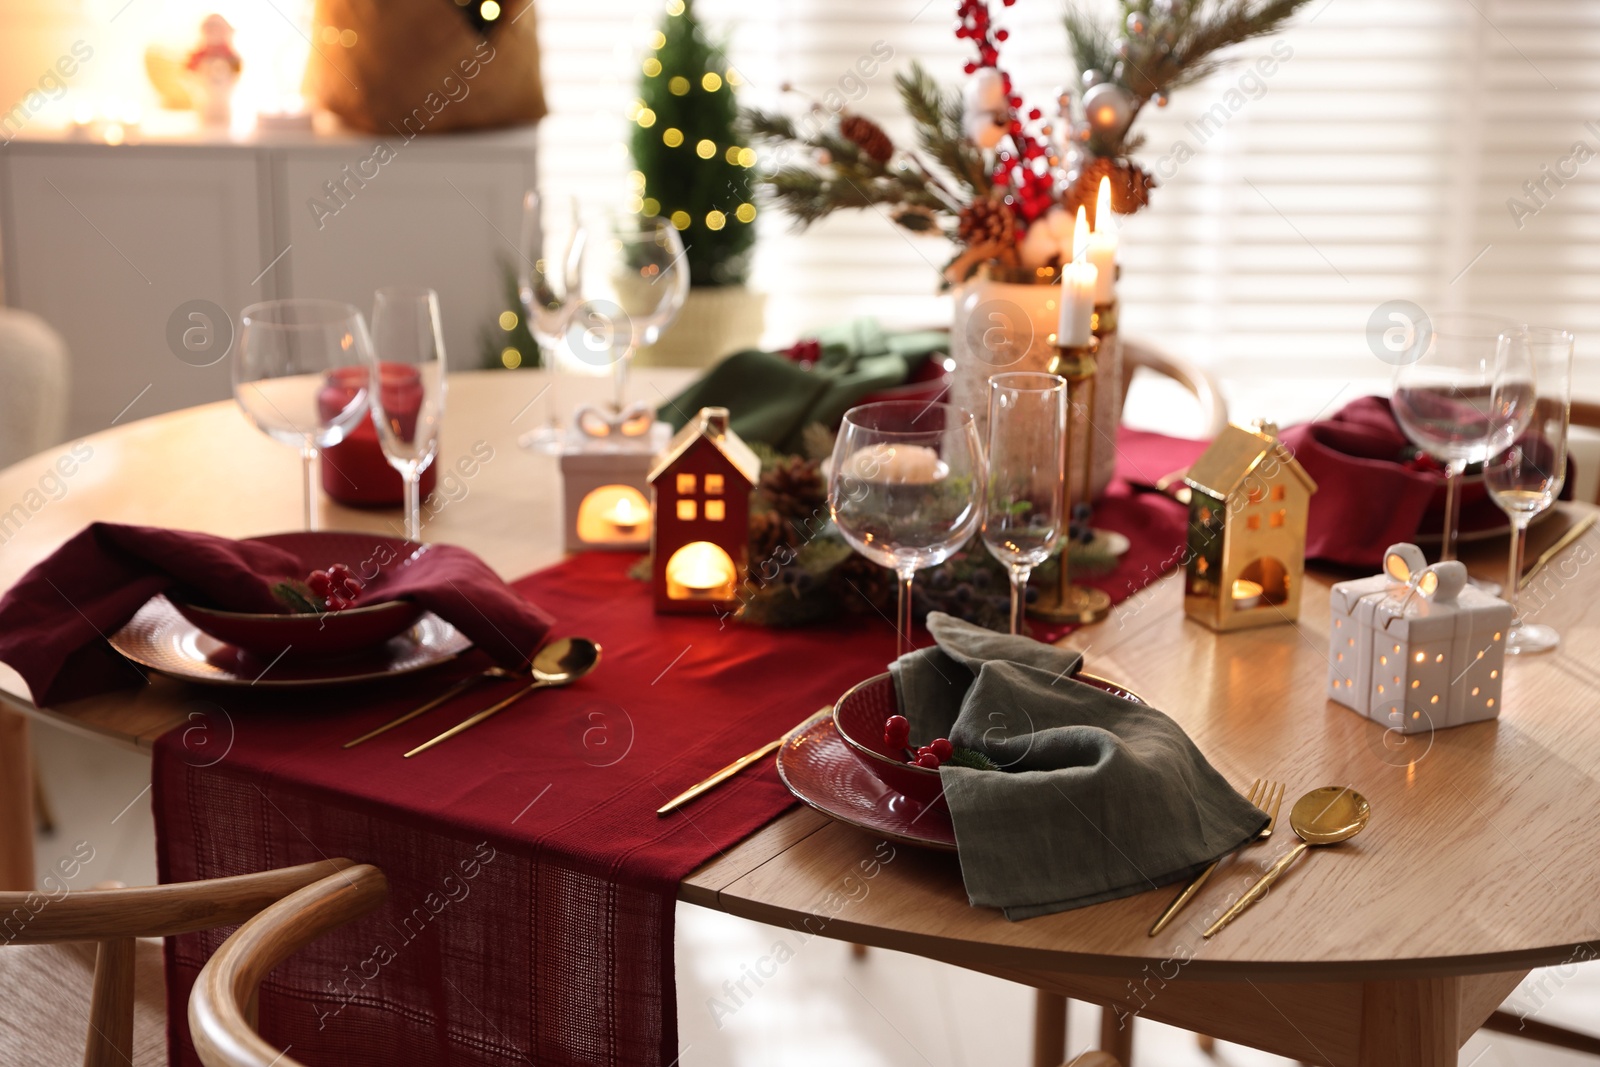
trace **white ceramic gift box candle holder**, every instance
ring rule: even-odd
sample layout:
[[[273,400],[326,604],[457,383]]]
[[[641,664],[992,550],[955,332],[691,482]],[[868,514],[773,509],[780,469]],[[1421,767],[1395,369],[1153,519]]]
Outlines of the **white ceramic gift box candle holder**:
[[[620,413],[607,413],[587,405],[576,412],[560,458],[564,503],[565,549],[569,552],[591,550],[647,551],[651,541],[650,471],[671,437],[670,425],[656,421],[648,406],[637,404]]]
[[[1411,734],[1496,718],[1500,711],[1506,633],[1513,619],[1510,604],[1468,584],[1464,565],[1454,560],[1428,566],[1418,546],[1402,543],[1385,550],[1384,574],[1335,584],[1332,589],[1328,697],[1395,731]]]

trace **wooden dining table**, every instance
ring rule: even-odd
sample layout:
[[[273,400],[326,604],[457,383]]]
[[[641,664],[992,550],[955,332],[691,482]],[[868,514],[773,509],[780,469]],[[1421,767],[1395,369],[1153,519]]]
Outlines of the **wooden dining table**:
[[[1181,917],[1154,939],[1146,933],[1176,887],[1017,923],[967,902],[955,857],[899,845],[883,863],[877,838],[803,807],[792,810],[683,880],[680,900],[748,918],[967,967],[1106,1008],[1105,1041],[1119,1045],[1135,1017],[1155,1019],[1316,1064],[1368,1067],[1442,1067],[1532,968],[1551,967],[1557,987],[1600,946],[1600,615],[1599,535],[1592,531],[1573,543],[1533,584],[1538,617],[1563,635],[1556,652],[1509,659],[1499,720],[1405,738],[1328,701],[1329,587],[1338,576],[1308,571],[1298,621],[1220,635],[1184,617],[1179,579],[1169,575],[1119,605],[1107,620],[1068,637],[1095,673],[1122,683],[1174,717],[1221,773],[1243,788],[1259,777],[1285,782],[1290,800],[1320,785],[1351,785],[1371,800],[1371,827],[1348,843],[1309,854],[1259,903],[1210,941],[1200,933],[1293,838],[1287,830],[1225,864]],[[186,527],[239,538],[297,526],[301,468],[293,453],[254,430],[231,403],[217,403],[120,425],[0,471],[0,590],[92,520]],[[424,536],[469,547],[509,579],[562,557],[558,461],[520,448],[515,441],[541,418],[545,380],[536,372],[487,371],[452,374],[440,477]],[[0,889],[32,887],[28,727],[33,720],[140,751],[183,721],[187,684],[155,675],[148,686],[55,707],[36,707],[15,672],[0,666]],[[349,510],[323,501],[324,528],[399,533],[398,512]],[[630,386],[638,398],[658,402],[686,382],[686,371],[642,371]],[[1464,551],[1475,572],[1504,580],[1504,538]],[[1584,514],[1586,505],[1563,504],[1533,535],[1536,549]],[[563,400],[600,399],[603,382],[567,380]],[[866,894],[840,891],[865,860],[879,866]],[[454,461],[493,449],[467,478]],[[1059,1033],[1040,1033],[1043,1059],[1060,1049]],[[56,464],[68,452],[78,458],[69,477]]]

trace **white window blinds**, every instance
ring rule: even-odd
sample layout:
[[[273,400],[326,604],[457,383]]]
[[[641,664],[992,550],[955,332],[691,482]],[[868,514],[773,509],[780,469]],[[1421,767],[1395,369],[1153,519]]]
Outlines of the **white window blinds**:
[[[1600,178],[1600,6],[1573,0],[1320,0],[1284,34],[1241,46],[1236,64],[1138,120],[1148,142],[1138,156],[1161,182],[1150,208],[1123,225],[1124,329],[1206,362],[1235,382],[1288,375],[1331,381],[1386,381],[1388,368],[1370,355],[1367,318],[1384,301],[1406,298],[1429,310],[1489,310],[1575,330],[1581,363],[1600,333],[1599,288]],[[831,90],[907,142],[891,72],[916,57],[946,83],[957,84],[968,49],[953,38],[948,0],[781,0],[756,4],[701,0],[696,8],[708,26],[729,28],[728,56],[745,77],[745,102],[773,105],[785,80],[821,99]],[[872,211],[837,216],[797,236],[776,210],[763,213],[754,284],[768,293],[768,339],[784,342],[822,323],[864,313],[906,326],[947,321],[936,270],[951,254],[943,242],[908,236]],[[661,11],[656,2],[545,3],[540,13],[550,103],[541,164],[547,192],[626,197],[625,108],[634,96],[642,46]],[[1065,40],[1054,1],[1023,0],[994,10],[1013,32],[1001,55],[1031,103],[1045,109],[1067,75]],[[894,51],[888,68],[862,78],[856,63],[877,48]]]

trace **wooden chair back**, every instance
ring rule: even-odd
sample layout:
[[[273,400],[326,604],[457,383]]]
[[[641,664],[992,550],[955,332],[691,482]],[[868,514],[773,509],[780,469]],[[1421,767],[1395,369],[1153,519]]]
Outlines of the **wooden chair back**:
[[[1135,371],[1142,367],[1177,382],[1193,395],[1200,409],[1204,438],[1215,438],[1228,426],[1228,409],[1217,379],[1204,366],[1159,349],[1147,343],[1125,337],[1122,341],[1122,395],[1125,401]]]
[[[203,1063],[210,1067],[301,1067],[298,1062],[262,1039],[255,1029],[255,996],[261,980],[284,959],[327,932],[376,910],[387,896],[387,882],[379,868],[359,864],[303,888],[266,907],[227,939],[201,970],[189,999],[189,1019],[192,1040]]]
[[[97,944],[84,1063],[86,1067],[126,1067],[132,1057],[135,942],[137,938],[169,936],[239,923],[286,896],[352,866],[349,860],[335,859],[289,868],[204,881],[145,887],[87,890],[56,896],[39,892],[0,892],[0,946],[92,941]]]

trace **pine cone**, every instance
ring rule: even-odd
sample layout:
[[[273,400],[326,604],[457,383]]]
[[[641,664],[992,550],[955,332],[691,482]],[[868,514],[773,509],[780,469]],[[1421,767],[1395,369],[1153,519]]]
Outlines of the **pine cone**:
[[[1015,243],[1017,222],[1014,209],[1002,200],[993,198],[974,199],[958,215],[958,236],[960,243],[970,248],[976,248],[988,245],[999,245],[1007,248]]]
[[[821,477],[818,464],[802,457],[795,456],[782,459],[763,470],[760,480],[762,498],[779,518],[787,520],[805,520],[821,509],[826,511],[826,487]]]
[[[787,543],[787,535],[790,528],[785,519],[773,512],[760,512],[751,514],[749,542],[752,569],[773,556],[780,546]]]
[[[1079,206],[1083,206],[1093,224],[1101,178],[1109,178],[1113,212],[1120,214],[1132,214],[1149,203],[1149,191],[1159,184],[1151,174],[1138,165],[1129,161],[1095,156],[1083,165],[1069,187],[1065,199],[1065,207],[1069,215],[1075,215]]]
[[[840,135],[857,145],[871,158],[881,164],[887,163],[894,153],[894,145],[884,130],[874,122],[860,115],[848,114],[840,118],[839,125]]]
[[[870,560],[858,553],[853,552],[832,569],[837,599],[847,611],[856,614],[887,614],[892,616],[896,608],[897,594],[894,572]]]

